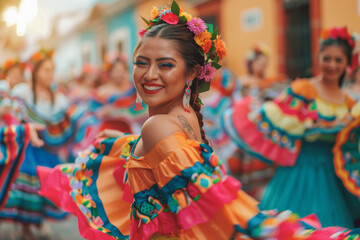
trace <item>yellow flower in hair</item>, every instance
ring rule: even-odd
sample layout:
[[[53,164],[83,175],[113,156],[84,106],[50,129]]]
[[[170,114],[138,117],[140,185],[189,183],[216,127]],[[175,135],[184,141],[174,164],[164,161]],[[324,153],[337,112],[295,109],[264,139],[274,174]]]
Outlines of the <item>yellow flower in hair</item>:
[[[205,43],[205,41],[210,40],[212,36],[210,32],[206,31],[204,32],[203,32],[195,36],[194,39],[198,45],[202,47]]]
[[[158,15],[159,13],[157,7],[153,6],[151,13],[151,20],[155,19]]]
[[[188,13],[183,11],[184,12],[180,12],[179,17],[185,16],[188,22],[189,21],[192,19],[192,15]]]

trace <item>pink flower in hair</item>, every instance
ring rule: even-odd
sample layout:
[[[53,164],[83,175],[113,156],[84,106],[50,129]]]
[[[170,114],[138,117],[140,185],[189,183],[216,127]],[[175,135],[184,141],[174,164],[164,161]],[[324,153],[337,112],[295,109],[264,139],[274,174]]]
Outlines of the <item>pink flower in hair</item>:
[[[200,33],[205,31],[207,27],[205,23],[202,19],[198,18],[192,18],[191,20],[187,22],[188,26],[188,29],[194,33],[196,35],[200,34]]]
[[[139,30],[139,32],[138,33],[141,38],[142,38],[147,31],[144,27],[143,29]]]
[[[205,65],[206,66],[201,66],[200,72],[199,79],[205,79],[205,82],[208,82],[214,77],[216,70],[215,68],[211,66],[211,62],[210,62]]]

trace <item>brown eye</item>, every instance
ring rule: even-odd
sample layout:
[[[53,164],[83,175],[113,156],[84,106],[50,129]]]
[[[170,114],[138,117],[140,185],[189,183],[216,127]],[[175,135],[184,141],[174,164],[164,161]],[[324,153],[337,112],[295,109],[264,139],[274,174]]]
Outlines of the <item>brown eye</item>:
[[[341,58],[336,58],[336,63],[340,63],[338,64],[343,63],[343,59]]]
[[[328,56],[324,56],[323,59],[323,61],[328,62],[330,61],[330,57]]]

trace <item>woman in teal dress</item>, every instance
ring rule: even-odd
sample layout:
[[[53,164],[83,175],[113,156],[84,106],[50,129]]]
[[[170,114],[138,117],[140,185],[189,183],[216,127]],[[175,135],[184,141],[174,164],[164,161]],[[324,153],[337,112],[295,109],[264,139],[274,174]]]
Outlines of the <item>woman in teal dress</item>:
[[[324,31],[320,48],[319,63],[321,74],[311,79],[303,79],[295,80],[288,89],[278,96],[275,100],[259,105],[255,100],[248,98],[237,103],[224,114],[222,123],[227,132],[242,149],[262,160],[274,163],[278,165],[276,172],[268,186],[260,204],[261,209],[275,209],[282,210],[289,209],[297,213],[302,217],[312,213],[316,213],[324,227],[334,225],[353,228],[354,224],[360,217],[360,204],[359,199],[348,191],[336,174],[333,161],[334,157],[332,151],[337,133],[358,114],[357,110],[359,106],[341,89],[347,67],[351,62],[354,41],[348,33],[346,28],[334,28]]]

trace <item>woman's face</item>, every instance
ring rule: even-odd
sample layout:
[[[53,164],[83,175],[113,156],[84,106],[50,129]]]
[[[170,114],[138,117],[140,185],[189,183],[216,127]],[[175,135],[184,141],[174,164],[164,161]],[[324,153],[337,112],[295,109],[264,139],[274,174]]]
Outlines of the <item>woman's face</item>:
[[[112,81],[117,84],[121,84],[125,82],[128,78],[128,73],[126,68],[122,62],[115,62],[112,68],[110,73],[110,77],[111,81]]]
[[[328,81],[334,81],[338,82],[341,76],[344,72],[347,66],[347,60],[346,56],[342,47],[334,45],[330,45],[330,46],[324,48],[320,53],[319,58],[320,58],[319,63],[320,68],[323,75],[323,78]]]
[[[10,87],[11,88],[12,88],[19,83],[23,82],[23,72],[21,68],[17,66],[15,66],[8,70],[8,71],[6,75],[6,79],[8,80]]]
[[[135,87],[145,103],[151,108],[161,107],[169,103],[174,102],[182,98],[184,91],[186,81],[195,78],[196,74],[187,74],[185,61],[177,49],[176,43],[172,40],[156,37],[149,37],[144,39],[141,45],[135,53],[134,55],[133,76]]]
[[[45,87],[51,87],[52,83],[53,85],[54,77],[54,65],[51,59],[46,59],[41,65],[38,70],[36,74],[37,84],[39,84]]]
[[[259,77],[264,77],[265,73],[268,63],[268,59],[265,55],[261,54],[262,55],[257,56],[255,60],[253,61],[252,66],[253,74]]]

